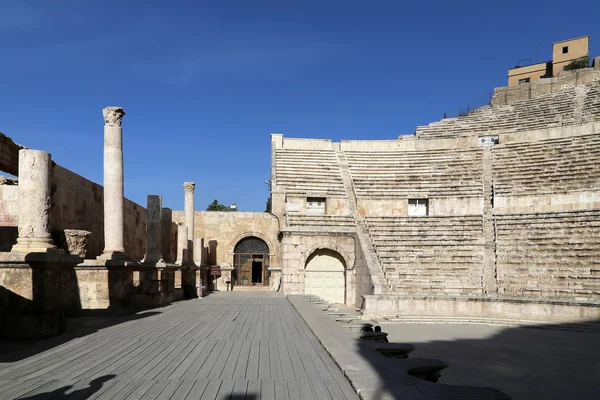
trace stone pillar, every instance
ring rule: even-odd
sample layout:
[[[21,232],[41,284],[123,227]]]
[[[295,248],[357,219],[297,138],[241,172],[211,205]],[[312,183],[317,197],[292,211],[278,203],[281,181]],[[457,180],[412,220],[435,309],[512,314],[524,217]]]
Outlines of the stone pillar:
[[[113,258],[114,253],[124,253],[124,199],[122,133],[121,123],[125,112],[121,107],[110,106],[103,109],[103,114],[105,122],[104,131],[104,229],[105,245],[103,256],[107,258]]]
[[[173,246],[174,238],[173,231],[172,210],[169,208],[162,208],[161,213],[161,229],[162,233],[161,238],[162,255],[166,262],[172,263],[176,257],[173,257]]]
[[[177,258],[176,263],[182,265],[187,262],[187,255],[188,255],[187,251],[188,247],[187,228],[186,224],[181,223],[178,224],[177,241]]]
[[[194,237],[194,196],[195,182],[184,182],[183,186],[185,191],[184,206],[184,213],[185,225],[187,228],[188,253],[193,253]]]
[[[51,157],[49,153],[37,150],[21,149],[19,153],[19,177],[18,228],[18,237],[17,242],[10,251],[21,253],[46,252],[50,249],[56,249],[50,234],[51,188]]]
[[[147,220],[146,233],[147,237],[146,244],[146,253],[144,259],[144,263],[153,263],[164,262],[162,255],[161,242],[161,238],[162,234],[161,225],[162,197],[157,195],[147,195]]]
[[[194,241],[193,255],[193,259],[195,263],[197,266],[201,266],[205,261],[203,258],[204,242],[204,238],[196,238]]]

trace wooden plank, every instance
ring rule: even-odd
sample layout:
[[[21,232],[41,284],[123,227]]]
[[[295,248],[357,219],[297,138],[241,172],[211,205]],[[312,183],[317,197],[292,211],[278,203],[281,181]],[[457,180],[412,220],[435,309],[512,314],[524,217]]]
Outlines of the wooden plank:
[[[208,378],[211,372],[215,367],[215,365],[219,360],[224,349],[227,343],[226,341],[219,340],[215,340],[213,349],[211,351],[207,356],[204,362],[201,367],[196,374],[196,379],[203,378],[209,379]]]
[[[248,384],[246,394],[246,399],[251,400],[249,399],[255,400],[262,399],[261,392],[261,381],[256,379],[251,379],[253,380],[248,380]]]
[[[250,348],[248,361],[245,378],[249,380],[258,378],[259,363],[260,341],[256,340],[250,340]]]
[[[111,397],[111,400],[121,400],[125,399],[139,387],[143,382],[144,381],[139,380],[135,380],[131,381],[127,380],[124,380],[126,383],[125,387],[124,387]]]
[[[173,395],[178,388],[182,381],[180,380],[169,380],[167,384],[164,388],[156,398],[156,400],[170,400]]]
[[[288,391],[288,396],[290,400],[302,399],[303,398],[297,380],[288,379],[290,380],[286,380]]]
[[[187,399],[194,400],[203,398],[203,394],[209,381],[204,379],[194,380],[194,384],[189,392],[187,396]]]
[[[208,383],[202,396],[202,400],[215,400],[220,388],[222,381],[218,380],[210,380],[212,381],[208,381]]]
[[[157,365],[155,369],[146,374],[146,379],[163,379],[171,374],[180,364],[180,360],[186,358],[193,350],[198,343],[194,342],[192,339],[182,340],[180,345],[170,354]]]
[[[240,356],[242,344],[244,342],[237,340],[239,341],[235,341],[231,347],[231,350],[227,359],[224,367],[221,373],[220,378],[225,380],[233,378],[235,369],[236,368],[239,356]]]
[[[270,356],[270,352],[269,341],[265,340],[258,341],[258,345],[260,348],[258,354],[259,354],[258,371],[258,379],[271,379],[271,369],[269,364],[271,359]]]
[[[278,351],[281,367],[281,373],[283,379],[296,379],[296,378],[290,357],[286,347],[288,342],[279,340],[275,343],[277,343],[277,353]]]
[[[270,379],[264,379],[260,381],[261,383],[261,395],[260,399],[263,400],[274,400],[279,399],[276,397],[275,390],[275,381]]]
[[[310,380],[310,383],[315,394],[315,398],[326,400],[328,400],[332,399],[327,388],[324,383],[323,380],[319,379],[313,379],[315,380]]]
[[[233,400],[245,399],[247,389],[248,381],[241,379],[239,380],[235,380],[231,398]]]
[[[224,368],[230,356],[233,347],[231,341],[223,341],[223,348],[221,352],[216,360],[212,366],[208,374],[208,379],[212,380],[217,379],[224,379],[226,378],[221,378]]]
[[[247,368],[250,349],[251,341],[242,341],[242,345],[233,376],[233,379],[245,379],[246,371]]]
[[[229,400],[231,397],[234,387],[235,381],[233,380],[223,380],[219,389],[218,393],[216,397],[219,400]],[[195,397],[198,398],[200,397]]]
[[[185,400],[195,383],[195,381],[191,380],[184,380],[183,382],[182,380],[180,385],[172,396],[170,400]]]
[[[144,381],[142,381],[140,385],[132,392],[126,397],[126,399],[131,400],[138,400],[144,398],[144,399],[148,397],[145,396],[156,383],[155,381],[147,380]]]
[[[289,391],[287,385],[287,380],[281,379],[277,379],[274,381],[275,389],[275,398],[278,400],[292,400],[289,396]]]
[[[307,400],[318,399],[316,398],[321,399],[320,397],[316,396],[316,395],[313,390],[310,380],[300,380],[296,381],[298,382],[302,396],[303,399]]]
[[[155,400],[166,387],[170,381],[166,380],[156,380],[155,379],[153,387],[152,385],[149,390],[144,394],[143,399],[144,400]]]
[[[188,369],[195,361],[198,356],[209,342],[205,340],[201,340],[201,341],[197,343],[190,354],[184,358],[180,364],[177,367],[167,378],[172,379],[180,379],[185,373]]]

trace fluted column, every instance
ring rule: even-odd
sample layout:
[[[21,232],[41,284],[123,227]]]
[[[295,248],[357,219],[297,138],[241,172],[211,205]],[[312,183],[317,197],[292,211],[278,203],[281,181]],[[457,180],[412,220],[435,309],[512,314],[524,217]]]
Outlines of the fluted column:
[[[184,215],[185,225],[187,229],[188,251],[189,254],[193,253],[194,233],[194,196],[195,182],[184,182],[183,186],[185,191],[184,204]]]
[[[125,114],[123,108],[119,107],[110,106],[103,109],[103,114],[105,122],[104,131],[104,224],[105,246],[103,255],[110,258],[116,253],[124,253],[124,185],[123,162],[122,139],[122,130],[121,125],[122,119]]]
[[[18,237],[17,242],[10,251],[19,253],[42,252],[56,248],[51,238],[50,229],[51,194],[51,155],[45,151],[23,149],[19,151],[19,191],[18,214]]]
[[[164,262],[161,249],[161,238],[162,234],[161,225],[162,197],[157,195],[147,195],[147,217],[146,234],[147,238],[146,243],[146,253],[144,259],[144,263],[153,263]]]

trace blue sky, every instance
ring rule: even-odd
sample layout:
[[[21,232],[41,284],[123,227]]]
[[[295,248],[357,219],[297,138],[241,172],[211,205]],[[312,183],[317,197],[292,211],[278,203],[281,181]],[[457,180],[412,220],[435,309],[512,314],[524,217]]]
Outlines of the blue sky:
[[[205,209],[214,198],[225,204],[237,203],[240,211],[263,211],[269,190],[263,182],[270,177],[270,132],[282,133],[286,136],[343,139],[391,139],[467,106],[486,104],[494,87],[506,85],[506,71],[521,59],[535,57],[540,42],[540,61],[551,59],[551,42],[590,34],[590,55],[600,55],[600,2],[588,0],[573,8],[563,1],[446,2],[364,1],[162,1],[0,0],[0,131],[27,147],[49,151],[56,162],[102,185],[103,123],[101,109],[108,105],[121,105],[127,113],[124,119],[125,196],[145,206],[147,193],[163,195],[163,206],[183,210],[183,181],[196,181],[196,210]]]

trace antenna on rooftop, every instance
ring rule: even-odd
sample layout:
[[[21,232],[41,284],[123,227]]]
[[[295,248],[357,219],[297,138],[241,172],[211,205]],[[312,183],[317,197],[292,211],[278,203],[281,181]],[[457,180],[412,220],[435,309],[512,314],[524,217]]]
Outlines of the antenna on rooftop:
[[[539,42],[536,56],[536,64],[538,63],[539,55],[540,48],[542,44],[540,43]]]

